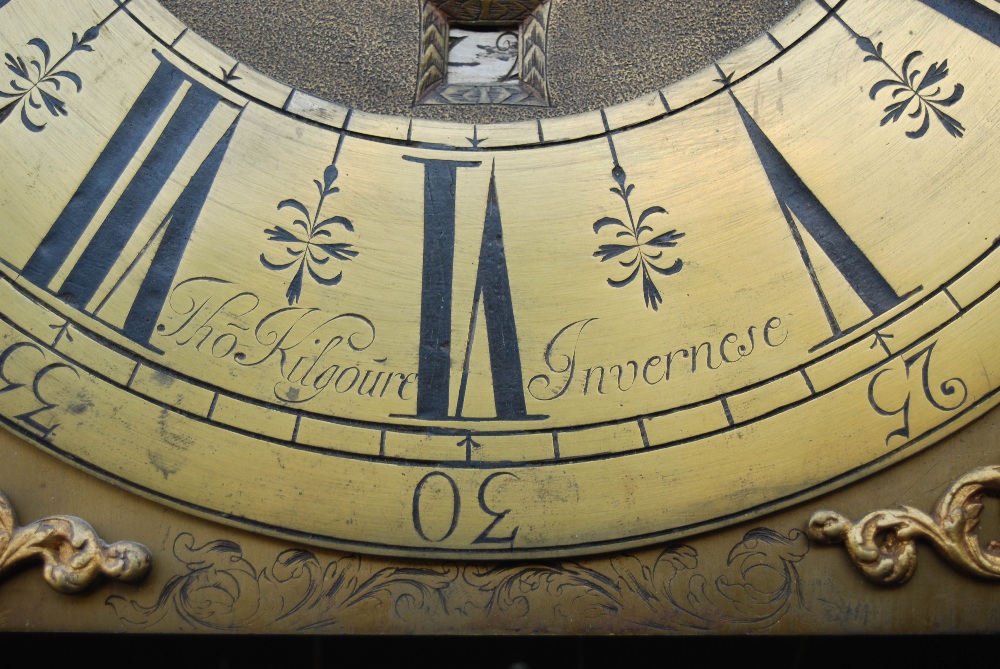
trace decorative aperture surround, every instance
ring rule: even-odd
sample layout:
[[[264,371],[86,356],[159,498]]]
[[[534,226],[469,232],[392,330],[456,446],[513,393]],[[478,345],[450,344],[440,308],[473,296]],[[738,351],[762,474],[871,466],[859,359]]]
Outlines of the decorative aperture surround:
[[[415,104],[487,104],[549,106],[549,94],[546,79],[546,37],[550,7],[548,0],[421,0],[421,40]],[[457,83],[449,81],[449,51],[452,44],[450,37],[451,29],[460,27],[478,29],[495,27],[498,33],[496,49],[506,50],[516,46],[517,58],[509,76],[500,81],[485,83]]]

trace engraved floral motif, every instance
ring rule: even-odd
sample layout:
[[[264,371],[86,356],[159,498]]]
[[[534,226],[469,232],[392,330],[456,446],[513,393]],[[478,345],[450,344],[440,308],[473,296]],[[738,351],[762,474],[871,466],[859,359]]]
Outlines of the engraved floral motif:
[[[649,206],[635,218],[630,199],[635,188],[635,184],[628,184],[625,170],[617,163],[610,174],[618,185],[609,189],[623,201],[628,221],[608,216],[603,217],[592,225],[596,235],[606,228],[614,232],[614,242],[601,245],[593,255],[603,263],[614,259],[627,274],[621,279],[608,278],[608,284],[615,288],[622,288],[632,283],[641,273],[644,300],[647,307],[656,311],[664,300],[654,280],[654,275],[669,276],[680,272],[684,263],[679,257],[669,264],[664,260],[665,250],[676,247],[679,239],[686,236],[675,229],[660,233],[647,222],[651,217],[668,213],[662,206]]]
[[[229,541],[213,541],[198,547],[193,536],[185,533],[175,539],[173,553],[186,570],[168,581],[157,600],[148,606],[116,596],[108,598],[107,603],[126,626],[137,629],[151,626],[175,615],[189,628],[222,631],[249,629],[263,630],[277,625],[297,630],[317,630],[340,625],[340,614],[353,609],[380,610],[402,619],[417,611],[425,615],[446,610],[444,592],[458,574],[456,568],[448,566],[387,567],[357,556],[345,556],[323,565],[313,553],[305,550],[286,550],[279,554],[270,568],[257,569],[243,554],[240,545]]]
[[[281,246],[287,257],[276,261],[268,259],[266,252],[260,255],[260,263],[268,269],[276,271],[292,269],[294,274],[286,292],[289,306],[295,304],[300,298],[306,273],[320,285],[329,287],[339,284],[343,275],[342,271],[333,272],[326,268],[331,259],[340,262],[349,261],[360,253],[349,243],[335,242],[330,229],[338,225],[349,232],[355,231],[352,222],[344,216],[333,216],[320,220],[326,198],[338,192],[340,188],[333,185],[338,176],[338,170],[333,164],[325,169],[322,182],[314,180],[319,197],[315,210],[311,212],[305,204],[296,199],[285,199],[277,205],[277,210],[290,209],[299,214],[289,228],[279,225],[265,230],[269,240]]]
[[[813,514],[809,523],[809,535],[812,540],[828,543],[844,543],[851,559],[868,580],[884,585],[901,585],[910,580],[916,570],[917,538],[930,542],[946,561],[969,575],[1000,580],[1000,542],[992,541],[984,547],[976,531],[982,513],[984,496],[1000,497],[1000,466],[979,468],[958,479],[936,504],[932,515],[909,506],[872,512],[855,523],[837,512],[824,509]]]
[[[51,516],[19,528],[10,502],[0,493],[0,574],[20,563],[38,560],[44,562],[43,577],[50,586],[63,593],[78,593],[102,577],[126,581],[139,581],[146,575],[151,564],[151,554],[142,544],[126,541],[106,544],[89,524],[78,518],[67,516]]]
[[[905,132],[907,137],[914,139],[922,137],[927,133],[933,116],[952,137],[961,138],[965,132],[964,126],[956,119],[944,111],[962,99],[965,90],[961,83],[953,85],[951,93],[946,93],[942,83],[949,75],[948,61],[933,62],[924,73],[916,67],[918,59],[924,54],[920,51],[913,51],[904,59],[901,71],[897,71],[883,56],[883,43],[874,44],[869,38],[858,36],[856,41],[860,49],[866,53],[864,62],[881,62],[892,75],[875,83],[868,93],[873,102],[882,91],[888,91],[891,101],[884,109],[881,125],[898,122],[904,117],[915,120],[919,119],[917,128]]]
[[[5,54],[5,66],[14,76],[7,84],[7,89],[0,88],[0,124],[20,108],[21,123],[31,132],[41,132],[47,126],[46,113],[53,118],[68,115],[62,89],[64,85],[72,84],[78,93],[83,90],[83,82],[79,75],[67,69],[62,69],[65,62],[76,52],[93,52],[91,44],[99,35],[100,27],[94,26],[80,36],[76,33],[72,33],[72,45],[64,55],[53,63],[50,48],[46,41],[40,38],[30,39],[28,44],[37,50],[41,56],[28,58],[10,53]]]

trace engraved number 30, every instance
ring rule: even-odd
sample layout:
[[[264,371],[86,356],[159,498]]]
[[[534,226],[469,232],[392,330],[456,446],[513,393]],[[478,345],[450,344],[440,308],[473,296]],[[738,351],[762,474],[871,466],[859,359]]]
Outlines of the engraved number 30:
[[[435,543],[443,542],[452,536],[458,526],[462,511],[462,500],[458,485],[453,478],[442,472],[436,471],[428,474],[418,483],[413,494],[412,507],[413,525],[418,535],[425,541]],[[480,486],[478,492],[478,500],[480,509],[493,519],[472,543],[477,544],[513,544],[519,528],[515,527],[507,536],[494,536],[493,531],[508,515],[512,509],[497,511],[489,506],[486,496],[492,483],[500,477],[518,477],[510,472],[497,472],[487,477]],[[447,529],[441,528],[438,532],[430,531],[425,522],[425,514],[431,511],[432,506],[439,514],[443,509],[445,518],[450,514],[450,522]]]

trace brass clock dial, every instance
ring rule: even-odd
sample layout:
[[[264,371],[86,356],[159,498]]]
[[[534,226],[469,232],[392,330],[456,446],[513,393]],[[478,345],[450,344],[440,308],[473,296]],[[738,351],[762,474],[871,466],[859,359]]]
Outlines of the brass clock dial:
[[[996,2],[926,0],[805,2],[763,36],[679,82],[624,102],[558,116],[547,35],[561,10],[559,2],[495,3],[514,18],[497,19],[480,3],[426,2],[411,17],[424,32],[407,97],[421,104],[412,117],[384,115],[331,102],[268,77],[212,46],[154,1],[0,2],[0,38],[8,55],[0,93],[0,414],[6,428],[104,479],[191,513],[306,542],[373,553],[442,558],[516,558],[594,553],[690,535],[773,510],[848,483],[921,450],[996,405],[999,367],[996,149],[1000,19]],[[481,49],[498,74],[448,77],[461,63],[448,58],[452,26],[515,35],[517,56]]]

